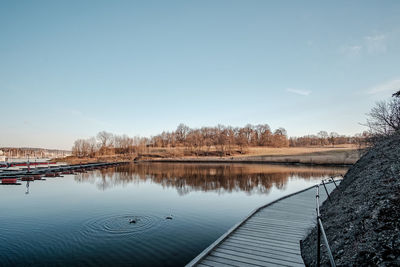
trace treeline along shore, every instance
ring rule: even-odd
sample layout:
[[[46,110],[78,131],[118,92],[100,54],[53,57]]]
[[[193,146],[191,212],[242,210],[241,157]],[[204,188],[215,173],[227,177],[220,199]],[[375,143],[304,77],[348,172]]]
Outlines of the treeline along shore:
[[[272,131],[268,124],[253,125],[249,124],[243,127],[235,127],[220,125],[213,127],[191,128],[181,123],[175,131],[162,133],[151,137],[130,137],[126,135],[117,135],[104,131],[100,132],[94,137],[76,140],[72,148],[72,156],[65,160],[72,162],[105,160],[112,161],[124,160],[147,161],[186,162],[246,162],[327,165],[352,165],[359,157],[359,152],[363,147],[367,133],[351,136],[341,135],[334,132],[321,131],[314,135],[309,135],[298,137],[288,137],[286,130],[282,127]]]

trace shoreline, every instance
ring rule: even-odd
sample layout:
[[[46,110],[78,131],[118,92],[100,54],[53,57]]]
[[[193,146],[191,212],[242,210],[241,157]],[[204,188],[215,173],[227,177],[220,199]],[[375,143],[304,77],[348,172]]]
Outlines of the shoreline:
[[[211,163],[228,164],[264,164],[281,165],[304,166],[314,166],[337,167],[350,167],[354,165],[354,162],[349,161],[345,162],[329,160],[317,160],[309,157],[289,158],[281,157],[255,158],[250,157],[248,158],[215,158],[213,157],[197,158],[146,158],[142,159],[137,157],[128,159],[116,158],[109,159],[101,158],[66,158],[68,159],[59,158],[50,160],[50,162],[65,162],[69,164],[83,164],[87,163],[110,162],[115,163],[120,162],[143,163],[179,163],[186,164],[184,163],[201,164]]]
[[[171,155],[171,151],[160,151],[156,149],[145,153],[119,154],[103,155],[91,157],[77,157],[73,156],[65,158],[52,159],[55,161],[64,161],[73,164],[95,162],[115,162],[122,161],[138,162],[177,163],[227,163],[231,164],[235,163],[258,164],[275,164],[301,166],[329,166],[348,167],[354,165],[361,156],[360,151],[355,149],[348,149],[338,148],[334,149],[328,148],[316,148],[284,148],[280,149],[272,148],[267,148],[260,151],[251,151],[246,155],[217,156],[215,155],[202,156],[188,155]]]
[[[333,163],[326,162],[296,161],[263,160],[245,159],[224,159],[226,158],[218,159],[203,159],[181,158],[179,159],[169,158],[167,159],[152,159],[134,160],[133,163],[222,163],[233,164],[237,163],[244,164],[267,164],[282,165],[305,166],[317,166],[340,167],[350,167],[354,165],[354,163],[339,163],[331,162]]]

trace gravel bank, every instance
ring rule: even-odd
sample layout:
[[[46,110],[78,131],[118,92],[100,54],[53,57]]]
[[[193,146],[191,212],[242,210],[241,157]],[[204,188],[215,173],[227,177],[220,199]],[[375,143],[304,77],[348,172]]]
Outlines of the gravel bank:
[[[332,202],[326,201],[321,208],[322,220],[337,266],[400,266],[400,140],[400,135],[395,135],[379,143],[367,153],[349,170],[339,188],[332,192]],[[315,227],[303,242],[302,249],[302,256],[307,266],[316,266],[316,229]],[[322,245],[321,256],[321,262],[323,266],[329,266],[329,261],[324,245]]]

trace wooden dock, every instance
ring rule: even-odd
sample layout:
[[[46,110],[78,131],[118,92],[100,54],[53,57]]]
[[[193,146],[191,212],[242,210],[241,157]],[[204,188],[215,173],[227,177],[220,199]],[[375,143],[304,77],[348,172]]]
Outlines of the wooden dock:
[[[312,187],[281,198],[257,209],[242,221],[236,225],[207,248],[186,266],[304,266],[300,250],[300,240],[304,239],[306,236],[316,224],[316,186]],[[320,193],[320,200],[321,204],[327,197],[325,190],[321,184]],[[336,187],[332,182],[325,185],[329,193]]]

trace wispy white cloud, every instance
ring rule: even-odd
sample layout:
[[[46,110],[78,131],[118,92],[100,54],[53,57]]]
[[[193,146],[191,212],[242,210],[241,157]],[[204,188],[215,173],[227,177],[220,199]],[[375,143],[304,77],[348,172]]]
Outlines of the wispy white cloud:
[[[384,34],[379,34],[375,35],[367,36],[363,39],[365,39],[365,46],[368,52],[368,53],[372,54],[373,53],[382,53],[386,52],[387,48],[387,36]]]
[[[367,89],[367,93],[371,95],[381,93],[388,92],[393,93],[399,90],[400,88],[400,79],[392,79],[394,80],[387,81],[373,87],[368,90]]]
[[[80,110],[74,109],[64,109],[64,112],[70,114],[68,115],[79,116],[83,116],[83,114]]]
[[[387,51],[388,35],[384,34],[374,34],[376,35],[371,35],[363,37],[362,39],[357,42],[350,45],[344,45],[340,48],[340,52],[345,55],[350,56],[358,56],[364,54],[375,54],[384,53]]]
[[[296,89],[292,88],[287,88],[286,91],[288,91],[288,92],[304,96],[307,96],[311,94],[311,91],[309,90]]]
[[[341,53],[344,54],[348,56],[358,56],[362,51],[363,47],[359,45],[352,45],[348,46],[343,46],[341,49]]]

